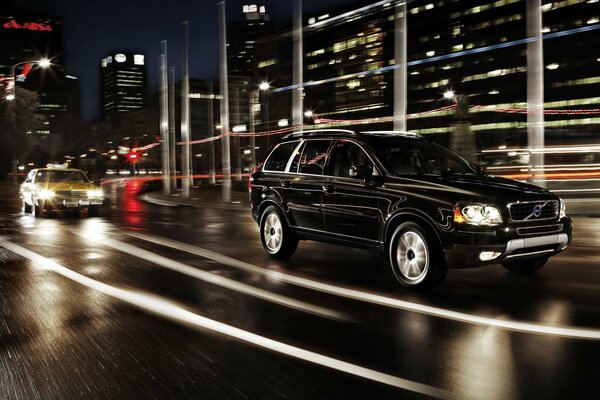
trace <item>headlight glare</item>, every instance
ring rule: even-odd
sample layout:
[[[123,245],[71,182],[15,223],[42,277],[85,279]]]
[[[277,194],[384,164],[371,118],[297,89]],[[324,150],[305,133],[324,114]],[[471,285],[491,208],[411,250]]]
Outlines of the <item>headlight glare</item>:
[[[38,195],[39,198],[42,199],[50,199],[54,197],[55,196],[55,192],[51,190],[41,190]]]
[[[102,190],[95,189],[93,190],[88,190],[87,193],[88,197],[93,198],[101,198],[103,197],[103,193]]]
[[[502,223],[502,218],[499,209],[490,205],[478,204],[460,205],[460,204],[455,207],[454,218],[454,222],[459,223],[466,223],[476,225],[494,225]]]

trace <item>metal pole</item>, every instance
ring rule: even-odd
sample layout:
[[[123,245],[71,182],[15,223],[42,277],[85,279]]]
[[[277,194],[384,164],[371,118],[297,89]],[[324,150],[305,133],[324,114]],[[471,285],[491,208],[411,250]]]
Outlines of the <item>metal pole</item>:
[[[211,138],[214,136],[214,98],[213,83],[209,81],[208,86],[209,91],[208,110],[208,131]],[[210,181],[210,184],[214,185],[216,183],[215,176],[215,142],[210,140],[209,145]]]
[[[407,107],[407,27],[406,0],[396,4],[394,11],[395,15],[395,34],[394,43],[395,59],[396,63],[399,67],[394,70],[394,84],[393,129],[397,131],[407,131],[407,123],[406,119]]]
[[[241,137],[237,136],[232,138],[233,146],[235,157],[234,173],[236,180],[241,180],[241,173],[242,169],[241,162]],[[240,110],[240,87],[236,85],[234,89],[234,102],[235,112],[234,110],[235,121],[234,125],[241,125],[243,121],[242,120]]]
[[[170,67],[170,73],[169,102],[169,142],[170,158],[171,176],[170,183],[172,192],[177,190],[177,174],[176,151],[176,147],[175,138],[176,134],[175,123],[175,76],[174,67]]]
[[[293,83],[296,87],[292,92],[292,123],[297,129],[302,130],[303,120],[303,63],[303,49],[302,26],[302,0],[294,0],[293,25]]]
[[[526,20],[527,30],[527,37],[532,40],[527,43],[527,101],[528,105],[527,120],[528,146],[531,152],[530,163],[533,169],[539,169],[539,172],[532,171],[532,182],[542,187],[546,186],[544,174],[544,113],[543,95],[544,89],[543,52],[542,21],[541,0],[527,0]]]
[[[227,41],[226,34],[226,16],[225,1],[218,2],[219,14],[220,68],[220,90],[222,95],[220,115],[222,130],[222,171],[223,175],[222,192],[222,198],[223,202],[231,202],[231,172],[230,149],[229,122],[229,105],[228,86],[227,63],[227,52],[226,45]]]
[[[161,63],[160,71],[161,77],[160,104],[160,126],[162,162],[163,188],[163,192],[166,196],[171,194],[170,181],[170,168],[169,137],[168,114],[168,86],[167,63],[167,41],[162,41],[162,53],[160,57]]]
[[[256,139],[254,134],[255,132],[255,105],[257,102],[258,94],[258,90],[254,89],[249,91],[249,129],[251,134],[250,139],[251,163],[250,168],[252,173],[255,169],[256,165],[256,153],[255,155]]]
[[[183,145],[182,152],[182,198],[189,198],[190,194],[191,179],[190,162],[190,137],[189,126],[190,122],[189,107],[189,81],[188,58],[188,23],[187,21],[183,23],[183,40],[184,44],[183,48],[184,54],[183,69],[181,119],[181,133]]]

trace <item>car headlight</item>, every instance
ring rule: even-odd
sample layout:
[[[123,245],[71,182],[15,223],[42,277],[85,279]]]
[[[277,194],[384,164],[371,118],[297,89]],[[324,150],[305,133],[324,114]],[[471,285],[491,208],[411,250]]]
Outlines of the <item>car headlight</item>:
[[[103,191],[98,189],[93,189],[95,190],[88,190],[87,193],[88,197],[91,198],[103,198]]]
[[[559,219],[566,217],[566,205],[563,199],[559,199],[560,207],[559,215]]]
[[[502,218],[499,209],[491,205],[479,204],[469,204],[465,205],[457,204],[454,209],[454,222],[459,223],[466,223],[476,225],[496,225],[502,223]]]
[[[54,197],[55,196],[55,192],[51,190],[41,190],[38,194],[38,198],[41,199],[50,199]]]

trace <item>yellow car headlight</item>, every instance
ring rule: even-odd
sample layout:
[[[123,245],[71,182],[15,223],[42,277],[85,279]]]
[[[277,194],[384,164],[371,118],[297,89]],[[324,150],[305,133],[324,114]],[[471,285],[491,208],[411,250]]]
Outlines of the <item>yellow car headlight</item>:
[[[92,189],[94,190],[89,190],[88,189],[87,194],[89,198],[103,198],[103,191],[99,189]]]
[[[38,194],[38,198],[41,199],[50,199],[54,197],[55,196],[55,192],[51,190],[41,190]]]

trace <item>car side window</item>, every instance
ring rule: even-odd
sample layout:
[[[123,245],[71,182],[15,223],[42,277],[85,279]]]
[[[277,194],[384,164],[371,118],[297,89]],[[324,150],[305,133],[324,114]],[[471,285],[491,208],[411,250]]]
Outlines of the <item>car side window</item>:
[[[304,147],[304,149],[300,158],[299,172],[305,174],[322,175],[323,173],[328,150],[331,143],[331,140],[309,140]]]
[[[272,171],[285,172],[286,167],[289,160],[294,150],[298,145],[298,141],[283,143],[277,146],[272,152],[265,163],[264,168],[265,171]]]
[[[377,174],[373,163],[364,150],[354,143],[344,140],[340,140],[332,148],[330,160],[328,166],[328,174],[339,177],[350,177],[350,168],[362,166],[366,166],[372,169],[375,176]]]

